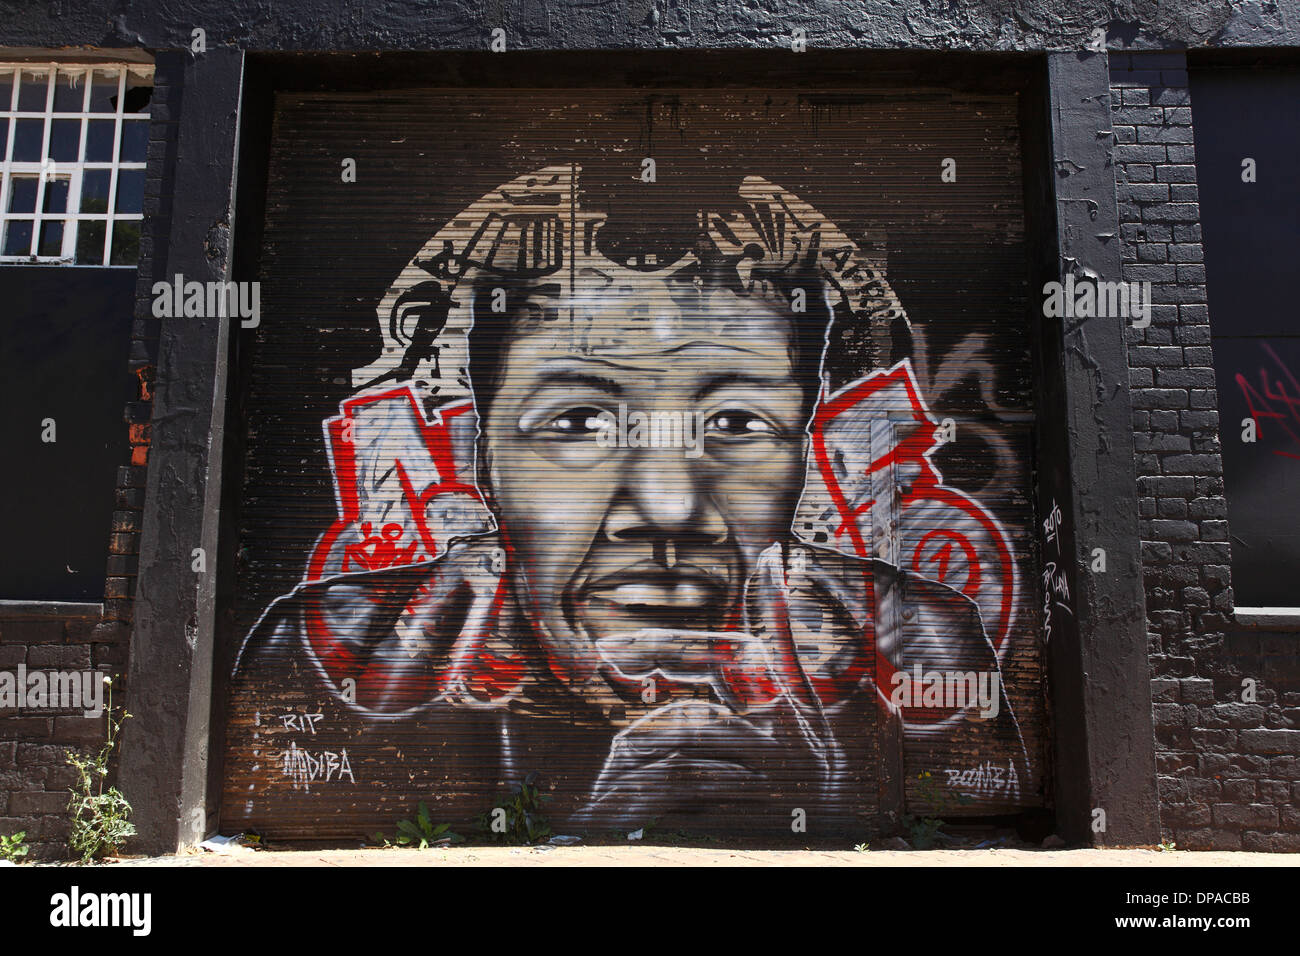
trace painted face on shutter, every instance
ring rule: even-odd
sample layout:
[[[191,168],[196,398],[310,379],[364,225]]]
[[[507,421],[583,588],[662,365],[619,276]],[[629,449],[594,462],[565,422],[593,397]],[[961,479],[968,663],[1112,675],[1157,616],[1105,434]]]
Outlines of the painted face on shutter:
[[[765,546],[788,537],[792,514],[804,479],[806,398],[792,361],[790,316],[783,301],[693,286],[625,272],[617,280],[601,274],[599,291],[570,297],[534,293],[515,322],[484,431],[491,489],[511,557],[512,586],[559,676],[576,686],[602,671],[627,676],[651,665],[626,635],[647,628],[724,629],[737,612],[745,582]]]

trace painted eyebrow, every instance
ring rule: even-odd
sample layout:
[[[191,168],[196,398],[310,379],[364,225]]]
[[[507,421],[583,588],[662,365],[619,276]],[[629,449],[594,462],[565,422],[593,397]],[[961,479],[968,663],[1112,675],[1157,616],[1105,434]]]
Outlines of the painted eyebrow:
[[[712,392],[733,384],[751,385],[768,388],[787,383],[785,378],[768,377],[742,373],[727,373],[713,377],[697,390],[693,398],[697,401]],[[798,387],[798,382],[790,382],[793,386]]]
[[[538,389],[550,385],[584,385],[614,395],[623,395],[623,387],[615,380],[602,376],[572,371],[557,371],[547,373],[538,380],[537,385]]]

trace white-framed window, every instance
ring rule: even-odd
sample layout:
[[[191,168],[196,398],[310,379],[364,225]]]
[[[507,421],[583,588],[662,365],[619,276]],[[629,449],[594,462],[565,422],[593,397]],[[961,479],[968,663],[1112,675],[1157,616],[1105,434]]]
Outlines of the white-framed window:
[[[148,105],[153,83],[153,66],[138,64],[0,63],[0,264],[39,263],[85,266],[135,266],[138,258],[149,125]]]

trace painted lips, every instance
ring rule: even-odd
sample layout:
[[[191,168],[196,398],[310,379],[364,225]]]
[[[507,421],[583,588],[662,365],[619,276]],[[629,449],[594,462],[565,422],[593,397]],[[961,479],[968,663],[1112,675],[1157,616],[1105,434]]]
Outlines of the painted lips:
[[[681,566],[672,569],[635,567],[606,575],[587,584],[580,592],[577,607],[589,631],[598,638],[612,633],[649,627],[709,627],[724,613],[728,589],[725,579],[695,567]]]
[[[594,587],[587,588],[584,593],[585,600],[594,600],[629,608],[641,606],[655,608],[691,610],[710,607],[716,603],[723,589],[713,580],[703,576],[685,575],[660,575],[656,576],[636,575],[627,579],[615,581],[604,581]]]

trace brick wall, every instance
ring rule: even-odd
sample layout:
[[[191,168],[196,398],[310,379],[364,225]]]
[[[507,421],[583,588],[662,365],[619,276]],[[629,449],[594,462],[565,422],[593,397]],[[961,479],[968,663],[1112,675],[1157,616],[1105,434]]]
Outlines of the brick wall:
[[[106,730],[105,718],[87,718],[81,710],[0,708],[0,834],[25,831],[30,860],[65,858],[67,852],[69,787],[75,782],[75,772],[66,761],[67,750],[94,751],[103,742]],[[119,622],[102,621],[94,604],[74,616],[52,604],[0,609],[0,670],[15,673],[22,664],[30,671],[81,671],[93,669],[108,675],[124,675],[128,628]],[[114,702],[122,699],[115,687]]]
[[[130,461],[119,469],[108,562],[105,601],[105,618],[129,624],[132,618],[150,438],[153,391],[160,321],[152,315],[152,286],[160,277],[155,275],[154,261],[165,261],[165,246],[170,226],[172,199],[163,183],[174,159],[176,117],[180,95],[165,57],[156,67],[150,108],[151,124],[143,205],[145,223],[140,240],[140,254],[129,366],[139,385],[136,397],[123,412],[131,450]]]
[[[119,467],[111,532],[106,545],[107,572],[102,613],[96,605],[80,606],[70,613],[68,606],[31,604],[0,609],[0,670],[14,672],[20,664],[30,670],[97,670],[114,677],[114,705],[125,703],[125,679],[143,512],[159,322],[151,314],[153,262],[169,231],[171,203],[162,184],[173,159],[176,105],[179,98],[166,65],[159,65],[151,105],[151,129],[145,189],[145,226],[141,238],[135,314],[129,363],[140,389],[123,413],[131,449],[130,460]],[[75,771],[66,762],[67,750],[94,751],[104,742],[106,719],[89,719],[78,711],[0,709],[0,834],[26,831],[30,860],[66,858],[69,788],[75,782]],[[117,767],[111,764],[110,784]]]
[[[1159,784],[1163,835],[1186,849],[1300,850],[1300,815],[1293,804],[1300,791],[1300,691],[1295,638],[1256,634],[1238,626],[1233,618],[1229,541],[1195,164],[1193,116],[1185,55],[1165,52],[1110,55],[1116,181],[1125,279],[1153,282],[1152,325],[1128,333]],[[1257,700],[1242,701],[1244,679],[1256,681]]]

